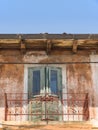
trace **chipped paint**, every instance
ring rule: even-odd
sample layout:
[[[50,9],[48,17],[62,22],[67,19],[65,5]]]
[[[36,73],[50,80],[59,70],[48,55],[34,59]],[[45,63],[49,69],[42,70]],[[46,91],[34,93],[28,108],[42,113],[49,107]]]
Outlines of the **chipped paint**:
[[[97,93],[97,73],[96,65],[92,67],[92,65],[90,64],[71,64],[66,66],[66,74],[62,77],[66,77],[67,74],[67,76],[65,84],[67,89],[66,92],[73,93],[89,93],[89,95],[90,101],[88,110],[85,111],[88,112],[89,117],[86,118],[92,119],[96,118],[96,115],[94,107],[96,106],[97,101],[97,99],[95,103],[95,93]],[[24,62],[29,63],[27,62],[38,63],[53,63],[60,62],[58,63],[65,62],[89,62],[90,60],[89,55],[75,55],[69,54],[71,55],[65,55],[64,53],[61,55],[55,53],[57,52],[55,52],[48,56],[45,51],[27,51],[26,54],[22,55],[19,51],[6,51],[6,53],[3,51],[1,51],[0,54],[0,62],[4,62],[2,61],[9,62]],[[17,93],[24,92],[24,65],[22,64],[7,64],[3,65],[0,65],[0,95],[2,95],[2,93],[9,92],[7,93],[13,92]],[[2,102],[0,99],[0,112],[2,116],[0,116],[0,120],[4,120],[4,97],[1,96]],[[94,58],[95,57],[91,57],[92,61],[95,61]],[[77,94],[73,96],[76,98],[78,98]],[[76,106],[77,108],[77,105]],[[76,111],[76,108],[75,109]]]
[[[24,72],[23,74],[24,70],[23,72],[24,68],[23,65],[9,65],[5,64],[7,65],[0,65],[0,95],[3,95],[2,98],[1,96],[2,102],[0,99],[0,113],[3,113],[1,114],[0,115],[1,115],[2,115],[3,115],[3,118],[2,116],[0,116],[0,119],[3,119],[4,120],[4,112],[5,113],[4,109],[1,108],[4,107],[5,99],[4,100],[4,95],[2,94],[6,93],[10,93],[15,92],[13,93],[18,92],[23,92],[23,76]]]
[[[67,89],[68,93],[74,93],[72,96],[73,99],[78,98],[76,99],[80,98],[80,95],[78,94],[79,95],[75,94],[76,93],[88,93],[89,95],[90,100],[89,105],[91,106],[89,106],[91,109],[86,110],[88,114],[87,117],[88,117],[87,120],[90,118],[91,119],[95,118],[95,111],[93,109],[94,105],[95,107],[94,100],[94,93],[93,93],[94,91],[92,85],[92,74],[90,64],[70,64],[72,65],[67,65]],[[83,106],[85,104],[82,104],[82,108]],[[90,113],[90,117],[88,116]],[[84,118],[86,118],[85,116]]]
[[[94,108],[96,112],[96,117],[95,117],[97,121],[98,119],[98,63],[95,64],[91,64],[92,73],[92,77],[93,83],[92,85],[94,89],[94,96],[95,108]],[[98,62],[98,55],[90,55],[90,61],[93,62]]]

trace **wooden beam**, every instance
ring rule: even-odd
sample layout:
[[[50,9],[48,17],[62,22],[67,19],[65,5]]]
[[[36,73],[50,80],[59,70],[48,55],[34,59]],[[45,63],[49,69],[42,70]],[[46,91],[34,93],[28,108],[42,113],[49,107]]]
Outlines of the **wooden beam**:
[[[97,49],[98,47],[98,40],[88,39],[84,39],[86,40],[82,39],[75,40],[73,39],[47,39],[48,40],[44,39],[22,39],[21,35],[19,38],[20,39],[0,39],[0,49],[20,49],[23,53],[27,50],[26,49],[30,50],[28,49],[37,50],[46,50],[47,54],[49,54],[50,53],[52,49],[57,50],[72,50],[74,54],[75,53],[77,52],[77,47],[80,50],[87,49],[85,50],[90,49]]]
[[[47,40],[47,44],[46,49],[47,54],[50,54],[52,47],[52,41],[51,40]]]
[[[5,45],[10,44],[19,44],[20,40],[18,39],[0,39],[0,44],[7,44]]]
[[[26,51],[26,45],[24,39],[23,40],[21,36],[19,37],[20,41],[20,46],[21,52],[23,55]]]
[[[77,53],[78,43],[77,45],[77,40],[74,40],[73,42],[72,51],[73,53]]]

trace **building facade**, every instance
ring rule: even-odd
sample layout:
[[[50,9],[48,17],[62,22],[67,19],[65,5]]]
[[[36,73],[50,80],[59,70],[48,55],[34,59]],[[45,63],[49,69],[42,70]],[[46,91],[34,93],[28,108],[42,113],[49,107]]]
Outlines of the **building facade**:
[[[98,120],[98,98],[97,100],[98,92],[98,78],[97,73],[98,75],[98,34],[93,35],[85,34],[49,34],[26,34],[22,35],[10,34],[0,34],[0,121],[45,121],[85,121]]]

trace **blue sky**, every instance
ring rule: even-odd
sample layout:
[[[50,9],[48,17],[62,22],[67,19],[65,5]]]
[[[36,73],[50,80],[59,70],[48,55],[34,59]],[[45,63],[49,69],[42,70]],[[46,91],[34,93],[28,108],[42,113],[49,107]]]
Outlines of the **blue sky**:
[[[98,33],[98,0],[0,0],[0,33],[46,33],[44,32],[51,33],[64,33],[62,32],[71,33]]]

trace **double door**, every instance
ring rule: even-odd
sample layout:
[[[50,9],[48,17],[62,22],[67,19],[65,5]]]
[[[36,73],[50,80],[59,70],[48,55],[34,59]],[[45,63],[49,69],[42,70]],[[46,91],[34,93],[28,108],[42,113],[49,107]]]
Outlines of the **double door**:
[[[29,101],[29,120],[35,121],[38,120],[60,120],[59,112],[61,112],[61,107],[62,89],[62,69],[58,67],[31,67],[33,68],[29,68],[28,73],[28,91],[29,97],[28,95]]]

